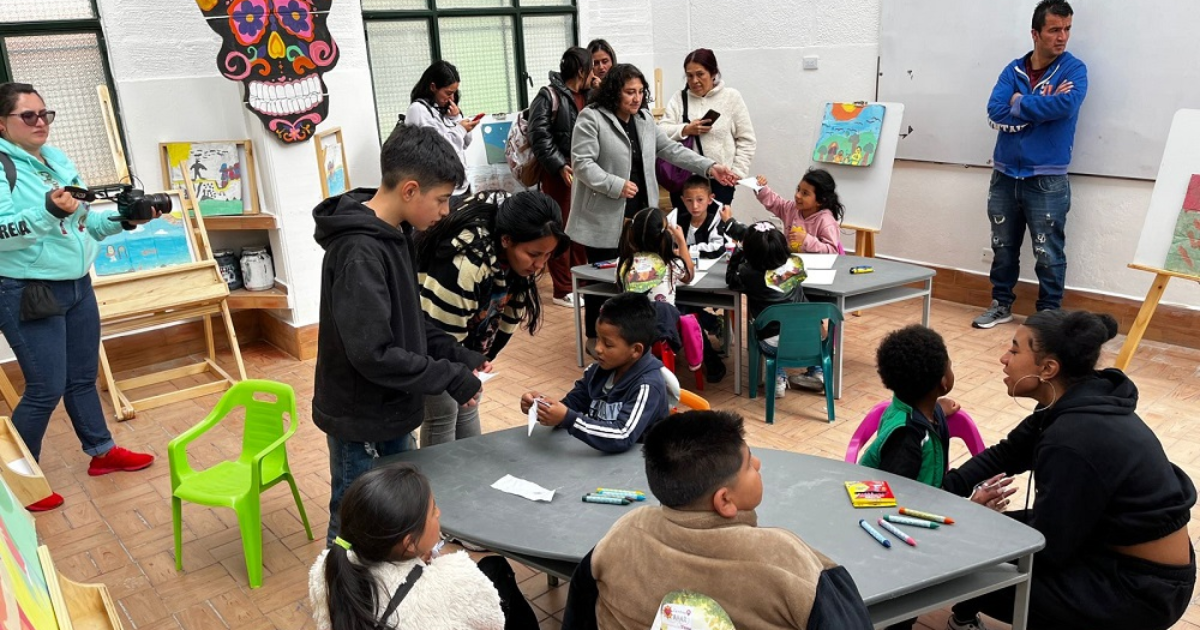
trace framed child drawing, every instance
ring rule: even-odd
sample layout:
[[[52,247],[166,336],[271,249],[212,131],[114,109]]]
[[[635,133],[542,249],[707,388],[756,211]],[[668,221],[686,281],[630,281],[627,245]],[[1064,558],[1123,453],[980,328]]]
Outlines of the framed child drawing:
[[[350,189],[350,182],[347,171],[345,152],[341,127],[335,127],[325,131],[317,133],[315,137],[315,142],[321,182],[323,198],[342,194]]]
[[[260,213],[253,150],[250,139],[230,141],[160,143],[160,150],[164,183],[173,190],[182,191],[185,185],[181,169],[188,168],[202,217],[222,216]]]
[[[94,265],[96,276],[107,276],[146,270],[193,262],[197,260],[196,250],[191,233],[182,217],[182,205],[179,190],[166,193],[171,202],[171,211],[154,220],[130,230],[109,237],[100,242],[100,252]],[[99,201],[92,204],[96,210],[107,210],[113,207],[113,202]]]

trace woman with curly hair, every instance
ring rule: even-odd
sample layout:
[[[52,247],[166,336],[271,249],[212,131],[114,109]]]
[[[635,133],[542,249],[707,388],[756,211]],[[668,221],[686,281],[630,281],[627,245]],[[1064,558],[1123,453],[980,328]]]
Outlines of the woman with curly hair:
[[[655,172],[655,158],[661,158],[681,168],[716,179],[727,186],[736,183],[736,176],[729,167],[691,151],[669,138],[655,123],[648,110],[649,90],[643,73],[631,64],[616,64],[591,96],[591,103],[579,114],[572,138],[572,158],[574,173],[571,205],[572,211],[567,223],[567,232],[573,242],[584,244],[589,262],[614,259],[618,254],[617,248],[624,221],[640,210],[651,206],[650,195],[659,190]],[[594,345],[596,319],[603,296],[587,296],[585,326],[590,348]]]

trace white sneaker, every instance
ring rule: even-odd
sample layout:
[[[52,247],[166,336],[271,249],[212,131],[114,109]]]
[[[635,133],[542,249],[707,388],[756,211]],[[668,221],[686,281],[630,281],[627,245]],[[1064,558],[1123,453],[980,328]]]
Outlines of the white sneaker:
[[[573,308],[575,304],[574,299],[573,293],[569,293],[561,298],[552,298],[552,303],[556,305],[565,307],[569,308]]]
[[[978,615],[975,619],[965,624],[956,622],[952,614],[947,620],[947,630],[988,630],[987,626],[982,621]]]
[[[787,376],[783,374],[779,374],[776,380],[775,395],[776,399],[785,397],[788,387],[788,381]]]

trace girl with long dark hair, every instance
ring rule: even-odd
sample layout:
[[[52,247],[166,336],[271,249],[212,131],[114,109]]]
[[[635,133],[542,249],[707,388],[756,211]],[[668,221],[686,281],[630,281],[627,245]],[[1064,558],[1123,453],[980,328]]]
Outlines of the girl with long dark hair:
[[[466,169],[465,152],[471,141],[471,132],[477,125],[479,121],[464,118],[458,104],[461,98],[459,73],[455,65],[443,60],[437,60],[425,70],[411,92],[410,105],[405,115],[405,125],[414,127],[419,126],[430,127],[438,131],[453,147],[461,163]],[[455,208],[470,191],[469,182],[465,182],[455,189],[451,201],[451,209]]]

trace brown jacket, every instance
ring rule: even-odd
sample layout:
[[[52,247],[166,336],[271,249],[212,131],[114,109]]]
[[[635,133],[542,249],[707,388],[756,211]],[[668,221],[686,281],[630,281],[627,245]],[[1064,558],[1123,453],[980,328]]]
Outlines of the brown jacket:
[[[727,611],[737,630],[761,630],[785,628],[871,629],[866,609],[848,571],[813,549],[792,532],[776,528],[758,528],[754,511],[741,512],[732,520],[711,512],[680,511],[660,506],[638,508],[620,519],[592,552],[591,568],[598,587],[596,618],[599,629],[643,630],[650,627],[663,597],[673,590],[689,590],[710,596]]]

